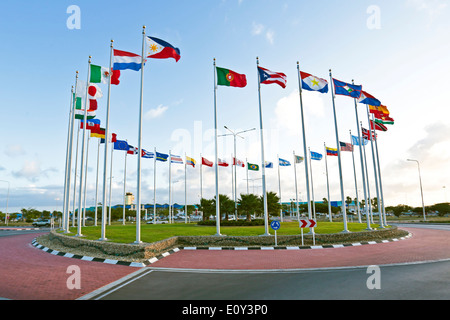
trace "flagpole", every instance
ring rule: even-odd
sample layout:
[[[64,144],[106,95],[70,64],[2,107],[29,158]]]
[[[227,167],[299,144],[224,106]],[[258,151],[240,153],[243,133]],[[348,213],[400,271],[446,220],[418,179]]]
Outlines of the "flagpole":
[[[81,157],[80,176],[79,196],[78,215],[77,228],[77,232],[76,236],[79,237],[83,236],[81,233],[81,222],[80,222],[82,217],[81,214],[82,201],[83,181],[84,156],[86,134],[87,112],[88,102],[89,104],[88,95],[88,91],[90,78],[90,74],[91,56],[89,56],[88,65],[88,72],[86,88],[86,95],[84,113],[84,121],[82,141],[82,153]]]
[[[172,202],[171,195],[171,179],[172,181],[171,174],[171,163],[172,161],[171,150],[169,150],[169,223],[172,223],[171,209],[171,200]]]
[[[354,151],[353,144],[352,142],[352,157],[354,173],[355,188],[356,194],[357,207],[358,219],[359,223],[362,223],[361,217],[359,200],[358,189],[356,171],[354,155]],[[350,141],[354,142],[353,141],[351,133],[351,130],[349,130],[350,136]]]
[[[103,179],[103,184],[102,207],[102,215],[101,230],[101,234],[100,241],[107,241],[106,234],[106,213],[107,205],[106,207],[107,197],[107,180],[108,158],[109,130],[110,105],[111,81],[111,75],[108,80],[108,87],[107,102],[106,115],[105,138],[104,158]],[[112,69],[113,45],[114,40],[111,40],[110,47],[110,54],[109,73]]]
[[[142,44],[141,67],[141,79],[140,100],[139,117],[138,140],[138,149],[137,172],[137,194],[136,201],[137,205],[136,216],[136,239],[135,244],[139,244],[142,243],[140,236],[141,220],[140,222],[141,212],[141,172],[142,138],[142,124],[143,102],[143,89],[145,57],[145,26],[143,26],[142,37]]]
[[[295,188],[295,195],[296,203],[297,217],[298,222],[299,220],[299,209],[298,196],[297,181],[296,164],[296,160],[295,151],[293,151],[293,164],[294,170]]]
[[[98,204],[98,188],[99,182],[98,184],[99,166],[99,156],[100,152],[101,138],[98,140],[97,159],[97,165],[96,182],[96,186],[95,205],[95,211],[94,226],[97,226]],[[106,135],[105,138],[106,139]],[[105,141],[106,144],[106,140]]]
[[[265,231],[264,235],[270,235],[268,227],[268,213],[267,196],[266,187],[265,164],[264,146],[263,127],[263,121],[261,101],[261,81],[259,73],[257,68],[258,83],[259,108],[260,128],[261,150],[262,175],[262,183],[263,199],[263,203],[265,222]],[[259,59],[257,56],[257,67],[259,67]],[[281,202],[281,196],[280,199]]]
[[[124,201],[123,208],[123,225],[125,225],[125,217],[126,195],[126,178],[127,160],[127,152],[125,152],[124,167],[124,186],[123,197]]]
[[[311,155],[310,157],[310,167],[311,183],[312,203],[312,208],[313,218],[316,219],[315,202],[314,192],[313,179]],[[311,154],[310,148],[308,146],[308,153]]]
[[[246,157],[247,168],[246,166],[246,170],[247,184],[247,194],[249,194],[249,187],[248,180],[249,182],[248,171],[248,161]]]
[[[216,99],[217,101],[217,95],[216,90],[217,92],[216,69],[216,60],[214,57],[213,61],[214,71],[214,118],[215,140],[215,180],[216,202],[216,236],[220,236],[221,235],[220,230],[220,209],[219,196],[218,173],[218,142],[217,135],[218,131],[217,124],[217,104]]]
[[[187,222],[187,163],[186,152],[185,155],[185,225]]]
[[[377,202],[378,212],[380,220],[380,228],[384,228],[383,220],[381,211],[380,198],[379,188],[377,170],[375,155],[374,149],[374,145],[372,135],[373,137],[372,130],[372,126],[370,120],[369,112],[369,108],[367,104],[366,105],[368,123],[370,128],[369,137],[371,141],[372,158],[373,162],[373,166],[375,182],[377,198]]]
[[[236,157],[234,157],[234,161],[232,162],[235,164],[230,167],[231,169],[232,185],[231,184],[232,197],[233,201],[235,200],[234,187],[234,170],[236,167]],[[228,215],[227,213],[226,215]],[[232,157],[233,159],[233,156]]]
[[[347,217],[346,213],[345,200],[343,182],[343,177],[342,172],[341,161],[340,148],[337,148],[338,154],[339,176],[340,174],[340,184],[342,203],[342,210],[343,216],[344,228],[343,232],[349,232],[348,228],[347,227]],[[339,146],[339,140],[337,122],[335,104],[335,100],[334,91],[332,90],[333,109],[334,113],[335,132],[336,134],[336,145]],[[333,82],[331,70],[330,68],[330,76],[331,84],[333,87]]]
[[[368,198],[368,202],[367,202],[369,210],[370,223],[373,223],[373,216],[371,200],[370,189],[369,178],[368,171],[366,154],[365,145],[363,146],[364,160],[365,173],[367,180],[367,184]],[[361,125],[362,127],[362,123],[361,121]]]
[[[381,172],[379,159],[378,150],[378,146],[377,142],[378,138],[376,136],[375,140],[376,154],[377,158],[378,170],[380,186],[381,204],[383,213],[384,225],[387,226],[386,215],[385,211],[384,198],[382,186]],[[374,122],[374,115],[372,115],[372,118]]]
[[[74,170],[74,188],[73,195],[74,193],[73,200],[73,204],[72,202],[73,207],[72,218],[72,227],[75,227],[75,213],[76,199],[76,195],[77,177],[78,157],[78,151],[80,127],[78,124],[77,134],[76,153],[75,165]]]
[[[153,219],[153,223],[156,224],[156,156],[157,158],[156,151],[156,146],[154,149],[154,202]]]
[[[113,158],[113,152],[114,148],[112,146],[111,153],[111,159],[109,183],[109,198],[108,215],[108,225],[111,225],[111,205],[112,187],[112,180],[113,176],[112,176]]]
[[[278,165],[278,183],[279,187],[280,209],[280,218],[282,215],[282,199],[281,186],[280,169],[280,159],[278,154],[277,153]]]
[[[305,158],[304,160],[305,164],[305,175],[306,185],[307,195],[308,211],[309,219],[312,219],[312,211],[311,204],[310,189],[309,176],[308,163],[308,159],[310,158],[307,153],[307,147],[305,129],[304,113],[303,109],[302,94],[301,82],[300,73],[299,63],[297,60],[297,66],[299,85],[299,91],[300,107],[301,115],[302,129],[303,143]]]
[[[90,133],[87,138],[86,157],[85,173],[84,186],[84,192],[83,219],[83,227],[85,227],[86,209],[86,201],[87,195],[86,197],[87,190],[87,186],[88,160],[89,151],[90,137]],[[87,122],[83,125],[86,126],[87,126]]]
[[[332,222],[332,216],[330,198],[330,194],[329,181],[328,172],[327,157],[328,159],[327,152],[325,143],[324,141],[324,146],[325,156],[324,154],[325,160],[326,171],[327,185],[327,193],[328,205],[329,221]]]
[[[69,113],[68,130],[67,134],[66,151],[65,170],[64,183],[63,204],[62,225],[62,230],[65,230],[65,225],[67,210],[66,202],[67,198],[67,190],[68,168],[69,146],[70,135],[71,123],[72,108],[73,100],[74,87],[72,85],[71,89],[71,93]]]

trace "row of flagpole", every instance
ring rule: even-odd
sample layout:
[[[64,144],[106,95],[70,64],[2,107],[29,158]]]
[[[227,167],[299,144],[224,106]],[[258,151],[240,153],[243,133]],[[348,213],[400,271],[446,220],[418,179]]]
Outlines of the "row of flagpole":
[[[142,243],[140,233],[141,226],[140,211],[142,201],[141,186],[142,126],[144,71],[146,51],[146,35],[144,26],[142,32],[142,54],[140,58],[141,83],[140,88],[139,118],[138,127],[137,187],[136,198],[136,239],[134,243]],[[85,104],[83,118],[83,128],[81,146],[81,156],[78,199],[78,221],[77,236],[82,236],[81,230],[82,208],[86,201],[86,184],[88,149],[89,140],[86,136],[89,98],[88,91],[90,82],[91,64],[91,55],[88,62]],[[72,154],[76,99],[78,87],[78,71],[76,72],[75,90],[72,89],[68,133],[68,145],[66,149],[66,161],[64,191],[63,218],[63,229],[69,231],[69,214]],[[264,235],[269,235],[265,164],[265,160],[261,90],[261,83],[275,83],[266,80],[271,77],[269,70],[259,67],[259,59],[257,56],[256,60],[258,75],[259,122],[261,149],[261,170],[265,231]],[[108,78],[108,92],[107,97],[103,181],[101,232],[100,240],[106,240],[107,179],[108,163],[108,139],[110,135],[109,125],[110,109],[111,74]],[[313,197],[312,174],[312,167],[308,168],[308,159],[311,155],[307,150],[305,123],[302,96],[303,81],[300,70],[298,61],[297,68],[299,80],[299,94],[303,140],[306,190],[307,190],[308,216],[312,219],[314,199],[311,203],[310,189]],[[219,160],[218,156],[217,99],[217,87],[223,79],[219,78],[215,57],[213,61],[214,71],[214,118],[215,140],[215,183],[216,205],[216,235],[221,235],[220,228],[220,215],[218,166]],[[335,102],[335,83],[330,69],[331,91],[337,149],[340,188],[344,228],[343,232],[348,232],[347,219],[345,204],[340,144]],[[381,213],[384,208],[377,140],[372,138],[372,126],[369,137],[371,142],[374,173],[381,227],[385,224]],[[367,203],[370,198],[367,167],[367,162],[365,162],[366,173],[364,173],[360,122],[358,118],[357,99],[350,94],[344,94],[354,98],[360,153],[364,196],[366,200],[366,214],[368,229],[370,229],[369,211],[372,207]],[[226,70],[226,81],[230,81],[228,85],[242,87],[246,86],[245,76],[239,79],[240,75],[230,70]],[[74,219],[77,181],[78,154],[75,161],[73,209],[72,221]],[[113,40],[111,40],[110,53],[109,71],[113,71]],[[295,178],[296,199],[298,212],[297,179]],[[366,102],[368,123],[370,127],[369,108]],[[261,70],[269,73],[263,81]],[[78,153],[79,127],[77,133],[77,155]],[[169,201],[171,204],[171,194],[169,181]],[[155,150],[155,174],[156,172],[156,148]],[[124,176],[124,194],[125,188],[126,170]],[[154,201],[154,209],[156,209],[156,195]],[[171,175],[170,170],[171,158],[169,164],[169,176]],[[111,155],[111,171],[112,167],[112,146]],[[285,77],[281,72],[278,76]],[[294,173],[296,178],[296,170],[294,166]],[[356,174],[355,170],[355,184],[356,190]],[[156,190],[156,180],[153,186]],[[347,91],[350,84],[346,84]],[[324,93],[324,91],[310,89]],[[294,165],[296,161],[294,152]],[[97,158],[97,171],[99,159]],[[163,46],[168,44],[163,41]],[[233,194],[236,196],[236,189]],[[173,50],[177,50],[169,45]],[[375,159],[375,149],[377,157]]]

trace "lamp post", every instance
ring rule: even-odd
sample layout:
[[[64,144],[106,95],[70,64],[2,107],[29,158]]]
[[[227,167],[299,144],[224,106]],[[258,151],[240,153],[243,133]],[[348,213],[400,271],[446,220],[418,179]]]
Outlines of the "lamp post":
[[[6,205],[5,221],[5,225],[8,225],[8,208],[9,196],[10,186],[10,182],[5,180],[0,180],[0,181],[5,182],[9,183],[8,184],[7,198]]]
[[[407,160],[407,161],[411,161],[416,162],[418,166],[419,178],[421,194],[422,201],[423,213],[424,221],[426,221],[425,207],[424,205],[423,194],[422,185],[420,169],[420,165],[418,160],[408,159]]]
[[[219,137],[233,135],[234,139],[234,157],[236,160],[236,137],[238,136],[243,139],[245,138],[239,135],[240,134],[250,131],[256,130],[256,128],[254,128],[238,132],[234,132],[226,126],[223,127],[232,133],[230,134],[219,135],[221,136]],[[236,165],[234,165],[234,181],[235,183],[234,188],[234,192],[235,212],[235,217],[237,217],[237,204],[236,187],[237,183],[236,176]]]

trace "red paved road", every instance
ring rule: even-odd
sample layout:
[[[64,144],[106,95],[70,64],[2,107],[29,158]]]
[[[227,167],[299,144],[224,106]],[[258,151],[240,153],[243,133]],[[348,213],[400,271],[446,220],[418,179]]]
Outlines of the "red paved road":
[[[442,230],[432,230],[413,228],[403,228],[412,234],[411,238],[394,242],[338,248],[298,250],[272,250],[268,251],[262,250],[233,251],[229,250],[218,251],[204,250],[183,250],[154,263],[151,267],[201,269],[223,269],[228,270],[233,269],[237,270],[248,269],[292,269],[338,267],[377,265],[446,259],[450,259],[450,232]]]
[[[73,300],[103,286],[121,278],[137,270],[136,268],[132,267],[85,261],[77,259],[56,256],[38,249],[31,245],[32,240],[39,235],[35,233],[0,238],[0,297],[17,300]],[[67,268],[72,265],[79,265],[81,276],[81,289],[68,290],[66,283],[71,274],[67,273]]]

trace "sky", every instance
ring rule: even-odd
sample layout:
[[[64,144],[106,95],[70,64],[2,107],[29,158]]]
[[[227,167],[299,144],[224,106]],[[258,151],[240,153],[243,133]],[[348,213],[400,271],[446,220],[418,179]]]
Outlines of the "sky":
[[[140,54],[142,43],[142,27],[146,25],[146,34],[165,40],[181,50],[181,59],[149,59],[145,67],[143,87],[143,126],[142,147],[147,150],[192,157],[200,164],[200,155],[214,161],[214,57],[217,65],[246,75],[248,84],[245,88],[217,87],[217,109],[219,134],[227,134],[226,126],[236,132],[256,128],[236,140],[237,158],[260,164],[261,152],[256,56],[263,68],[287,74],[287,88],[262,84],[261,91],[265,160],[274,162],[274,169],[266,169],[267,190],[279,193],[277,157],[292,161],[293,154],[304,155],[298,86],[297,61],[301,70],[330,81],[330,69],[333,78],[362,85],[364,90],[378,98],[389,110],[396,123],[386,132],[378,132],[378,147],[384,199],[387,206],[401,204],[421,206],[418,165],[407,158],[419,161],[425,206],[450,200],[449,182],[450,135],[447,81],[450,64],[450,44],[447,40],[450,31],[449,4],[442,0],[354,1],[242,0],[156,1],[74,1],[17,1],[0,3],[0,34],[2,46],[0,58],[4,63],[0,77],[0,109],[4,120],[0,132],[3,138],[0,147],[0,210],[14,212],[27,208],[62,210],[64,179],[71,90],[78,70],[80,79],[86,81],[89,55],[94,65],[109,66],[110,41],[114,39],[114,48]],[[141,73],[125,69],[120,76],[121,83],[111,88],[109,129],[119,138],[137,147]],[[312,151],[324,153],[324,144],[335,149],[336,139],[331,91],[325,94],[302,91],[307,146]],[[356,111],[353,99],[336,95],[335,104],[339,141],[350,142],[350,131],[357,133]],[[112,204],[123,202],[125,153],[113,151]],[[89,146],[87,189],[87,206],[94,205],[96,186],[97,139],[90,139]],[[142,159],[142,203],[153,203],[154,160]],[[312,161],[312,176],[315,201],[327,197],[325,165],[323,161]],[[156,202],[168,203],[168,163],[156,162]],[[342,153],[344,196],[356,197],[352,153]],[[186,169],[187,203],[198,204],[200,193],[200,170],[198,166]],[[185,203],[185,165],[172,164],[173,198],[176,203]],[[280,168],[281,194],[283,203],[295,198],[294,170],[292,166]],[[337,158],[327,157],[331,201],[341,200]],[[127,156],[126,191],[136,194],[137,176],[137,157]],[[211,199],[215,194],[214,168],[203,167],[203,196]],[[232,197],[231,168],[219,168],[219,191]],[[230,161],[234,151],[233,136],[219,137],[219,157]],[[296,166],[299,200],[306,201],[305,168],[302,164]],[[371,197],[376,196],[372,152],[369,144],[366,149]],[[104,97],[98,100],[97,117],[105,127],[107,85],[100,84]],[[249,173],[249,191],[261,194],[261,171]],[[246,169],[237,168],[238,194],[247,192]],[[355,161],[359,198],[363,198],[361,164],[357,147]],[[366,106],[359,103],[356,109],[363,126],[367,128]],[[100,165],[100,182],[104,172]],[[103,146],[99,155],[103,160]]]

